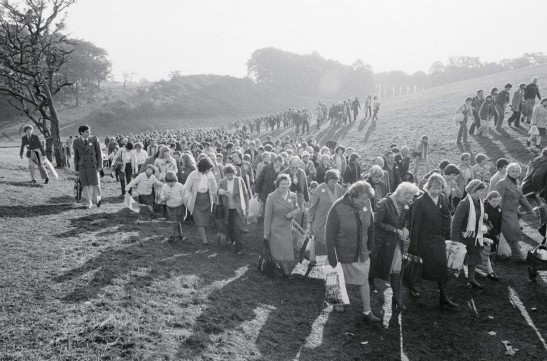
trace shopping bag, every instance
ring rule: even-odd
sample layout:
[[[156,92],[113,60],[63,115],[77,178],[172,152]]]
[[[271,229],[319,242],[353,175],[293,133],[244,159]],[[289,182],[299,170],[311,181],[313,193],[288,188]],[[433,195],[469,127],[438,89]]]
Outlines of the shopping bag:
[[[533,135],[535,136],[539,135],[539,131],[537,126],[533,125],[532,125],[529,130],[528,133],[529,135]]]
[[[447,240],[449,241],[445,241],[446,246],[447,260],[447,264],[449,271],[454,271],[459,272],[463,268],[465,256],[467,252],[467,248],[464,244],[460,242],[453,241]]]
[[[416,285],[421,285],[422,275],[422,270],[423,260],[419,257],[408,253],[403,255],[402,272],[402,282],[403,286],[409,289],[416,289]]]
[[[511,258],[512,256],[512,251],[506,239],[502,233],[499,237],[499,240],[497,252],[498,256],[504,258]]]
[[[249,202],[249,217],[260,217],[262,214],[262,203],[258,197],[254,195]]]
[[[127,208],[128,208],[133,211],[138,213],[140,211],[140,207],[139,205],[132,197],[129,193],[127,193],[125,194],[124,203],[124,207]]]
[[[350,303],[348,294],[346,289],[345,280],[342,267],[340,261],[334,268],[329,265],[324,266],[325,280],[325,299],[328,304],[333,305],[347,305]]]

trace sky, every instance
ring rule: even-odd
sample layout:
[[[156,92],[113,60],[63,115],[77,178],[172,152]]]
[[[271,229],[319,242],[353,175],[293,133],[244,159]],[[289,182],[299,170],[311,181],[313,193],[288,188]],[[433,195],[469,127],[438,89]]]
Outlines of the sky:
[[[261,48],[272,47],[300,54],[309,54],[315,51],[325,58],[350,65],[359,58],[372,66],[375,72],[401,70],[410,73],[420,70],[427,71],[435,60],[446,62],[450,56],[479,56],[482,61],[498,61],[505,58],[515,58],[526,52],[547,52],[546,29],[547,0],[455,0],[451,1],[437,0],[335,0],[139,0],[79,0],[68,9],[66,16],[67,32],[73,37],[90,41],[107,51],[113,64],[113,76],[120,81],[124,72],[136,73],[135,80],[145,79],[152,81],[167,79],[170,72],[177,71],[184,75],[197,74],[215,74],[242,77],[247,75],[246,64],[254,51]]]

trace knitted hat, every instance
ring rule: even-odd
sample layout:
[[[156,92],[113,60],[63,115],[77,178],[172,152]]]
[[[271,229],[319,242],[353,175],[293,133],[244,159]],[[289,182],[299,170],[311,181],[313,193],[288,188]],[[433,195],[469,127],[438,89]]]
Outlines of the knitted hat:
[[[308,158],[310,155],[308,151],[303,151],[301,154],[301,156],[302,158],[307,156]]]
[[[466,185],[465,190],[468,193],[472,193],[478,190],[486,188],[486,184],[481,181],[477,179],[473,179],[475,180],[472,180]]]

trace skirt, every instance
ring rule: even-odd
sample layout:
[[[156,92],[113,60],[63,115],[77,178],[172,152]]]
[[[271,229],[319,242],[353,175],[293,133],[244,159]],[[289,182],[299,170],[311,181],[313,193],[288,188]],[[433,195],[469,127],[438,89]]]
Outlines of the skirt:
[[[197,193],[193,212],[192,214],[194,222],[197,227],[207,227],[210,225],[211,215],[211,206],[209,192],[204,193]]]
[[[156,194],[152,193],[148,195],[144,195],[144,194],[138,196],[138,203],[143,205],[147,205],[154,206],[155,200],[155,195]]]
[[[346,284],[357,285],[362,285],[368,283],[368,279],[370,264],[370,257],[364,262],[360,261],[348,264],[342,263],[341,264],[343,271]]]

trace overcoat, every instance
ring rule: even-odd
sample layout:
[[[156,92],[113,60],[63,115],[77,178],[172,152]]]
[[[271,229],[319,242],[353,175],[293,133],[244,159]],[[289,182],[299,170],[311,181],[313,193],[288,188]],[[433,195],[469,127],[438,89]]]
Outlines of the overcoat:
[[[312,195],[307,216],[307,222],[311,224],[311,230],[314,234],[316,242],[316,255],[326,255],[326,240],[325,236],[327,216],[330,209],[334,202],[339,198],[343,196],[343,190],[339,183],[335,184],[334,192],[332,192],[326,183],[321,183],[316,189]]]
[[[266,201],[267,197],[274,189],[274,183],[277,177],[278,173],[275,169],[273,163],[270,163],[265,166],[260,174],[257,179],[254,185],[254,192],[259,194],[259,198],[262,202]]]
[[[447,196],[440,194],[436,205],[428,193],[424,193],[413,202],[411,220],[409,253],[419,256],[423,259],[422,275],[423,279],[443,282],[448,281],[448,273],[445,241],[449,239],[450,235],[450,211]]]
[[[278,261],[293,261],[294,257],[293,238],[292,234],[293,224],[293,220],[285,217],[286,214],[300,208],[298,208],[297,199],[294,193],[289,191],[288,199],[284,199],[281,190],[278,189],[268,195],[265,206],[264,217],[264,237],[268,238],[271,252],[273,258]]]
[[[98,171],[102,168],[102,154],[100,145],[98,139],[94,136],[89,136],[87,146],[82,138],[77,138],[74,142],[74,157],[75,171],[80,173],[79,174],[80,181],[82,186],[97,186],[99,183]]]
[[[462,233],[466,231],[470,208],[470,203],[467,197],[458,203],[451,226],[451,240],[457,242],[463,243],[467,247],[467,252],[465,257],[464,264],[469,265],[478,265],[482,264],[482,259],[481,252],[483,247],[478,245],[476,239],[476,234],[472,237],[464,237]],[[476,217],[475,224],[475,229],[478,230],[478,224],[480,217],[480,205],[475,203],[474,204]]]
[[[496,184],[496,190],[500,193],[502,201],[501,203],[502,215],[502,232],[507,241],[512,242],[517,242],[522,240],[522,233],[520,226],[517,210],[519,204],[529,211],[533,209],[524,196],[520,188],[507,176]]]
[[[404,244],[396,231],[408,226],[408,206],[401,209],[401,213],[399,214],[391,197],[388,196],[380,200],[374,213],[375,238],[374,247],[371,254],[371,276],[385,280],[389,280],[391,267],[396,246],[400,248],[402,255]]]

